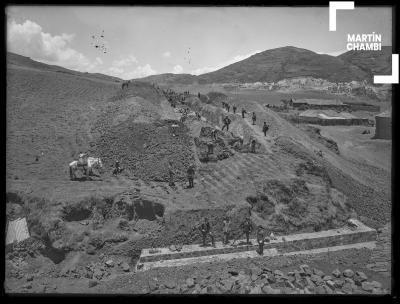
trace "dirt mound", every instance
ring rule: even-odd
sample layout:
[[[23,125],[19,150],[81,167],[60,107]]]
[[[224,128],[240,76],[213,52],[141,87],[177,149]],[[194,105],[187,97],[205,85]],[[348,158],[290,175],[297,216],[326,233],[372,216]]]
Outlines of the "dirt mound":
[[[280,136],[275,139],[275,144],[280,147],[282,151],[292,155],[296,157],[297,158],[307,161],[312,162],[315,158],[310,155],[309,151],[308,151],[301,145],[295,142],[290,138],[285,136]]]
[[[208,103],[212,103],[213,105],[220,106],[222,101],[225,101],[224,102],[228,100],[228,96],[220,92],[210,92],[206,95],[209,97]]]
[[[200,136],[195,138],[194,140],[198,157],[201,162],[215,161],[225,159],[233,155],[232,151],[228,145],[228,142],[232,142],[232,136],[230,136],[221,131],[217,130],[216,133],[216,141],[212,137],[212,132],[214,129],[210,127],[202,127],[200,131]],[[208,147],[209,143],[213,145],[213,154],[209,155],[208,152]]]
[[[374,228],[380,227],[383,224],[385,224],[391,220],[391,200],[390,193],[386,193],[384,190],[380,191],[377,191],[357,181],[353,178],[330,165],[326,165],[325,167],[332,182],[332,186],[343,193],[348,197],[348,203],[350,207],[354,209],[358,216],[362,216],[369,219],[368,225]]]
[[[97,143],[96,148],[102,156],[107,167],[111,168],[114,164],[115,160],[120,160],[121,166],[127,169],[132,174],[144,180],[164,181],[168,181],[168,161],[172,161],[174,167],[176,171],[176,179],[183,180],[186,176],[187,167],[194,162],[191,137],[188,134],[188,130],[183,124],[179,124],[179,128],[176,132],[177,136],[173,137],[171,132],[173,122],[157,122],[153,124],[143,123],[135,123],[130,120],[121,123],[113,127],[102,135]]]
[[[385,192],[385,189],[377,190],[358,181],[352,177],[323,159],[317,158],[308,152],[306,148],[287,137],[280,137],[276,139],[276,143],[283,151],[292,155],[297,159],[305,161],[297,167],[296,174],[301,175],[304,173],[322,177],[330,188],[336,189],[347,196],[347,205],[356,212],[358,216],[362,216],[370,219],[369,226],[377,227],[388,222],[391,216],[391,202],[390,193]]]
[[[304,130],[309,134],[311,138],[321,143],[336,154],[340,154],[338,146],[336,142],[328,138],[324,137],[320,134],[321,130],[319,128],[311,126],[304,126]]]
[[[254,197],[248,197],[248,201],[252,206],[252,211],[264,220],[264,225],[273,231],[288,233],[303,231],[318,231],[322,229],[330,229],[340,227],[348,218],[349,211],[345,204],[345,200],[344,196],[333,195],[323,187],[312,184],[308,184],[302,179],[290,179],[286,181],[278,180],[268,180],[263,182],[259,182],[257,186],[257,195]]]
[[[132,97],[141,97],[155,104],[159,104],[163,98],[163,95],[156,88],[156,87],[149,83],[144,81],[130,81],[127,86],[123,89],[121,88],[115,95],[107,100],[111,102],[115,102],[119,100],[123,100]]]

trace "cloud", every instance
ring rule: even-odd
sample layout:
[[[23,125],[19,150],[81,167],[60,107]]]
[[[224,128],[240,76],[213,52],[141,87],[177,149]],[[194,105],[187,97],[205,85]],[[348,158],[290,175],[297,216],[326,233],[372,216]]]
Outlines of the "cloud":
[[[346,52],[346,50],[340,50],[342,51],[326,52],[316,52],[317,54],[321,54],[321,55],[325,54],[326,55],[335,56],[335,57],[340,55]]]
[[[260,50],[256,50],[256,51],[246,54],[242,55],[237,55],[230,59],[219,64],[215,66],[211,66],[203,67],[191,71],[191,74],[198,75],[215,71],[234,63],[248,58],[257,53],[261,52]]]
[[[42,27],[38,24],[27,19],[24,23],[18,24],[13,18],[7,21],[7,49],[8,51],[17,53],[48,64],[53,64],[80,71],[92,71],[97,67],[102,64],[102,60],[99,58],[94,61],[89,60],[86,56],[70,47],[70,43],[74,38],[74,34],[69,34],[63,33],[60,35],[53,35],[43,32]]]
[[[183,69],[184,68],[180,65],[175,65],[177,66],[174,66],[172,73],[177,74],[178,74],[182,73]]]
[[[135,56],[131,55],[130,54],[127,58],[118,60],[114,60],[112,64],[113,66],[117,67],[121,67],[130,66],[138,62]]]
[[[170,51],[167,51],[163,53],[162,56],[162,57],[167,58],[171,57],[171,55]]]

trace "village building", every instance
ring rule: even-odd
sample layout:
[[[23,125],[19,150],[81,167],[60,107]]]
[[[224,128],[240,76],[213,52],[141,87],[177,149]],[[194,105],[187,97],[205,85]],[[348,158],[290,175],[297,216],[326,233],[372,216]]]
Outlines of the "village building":
[[[388,111],[379,114],[375,116],[376,123],[375,126],[376,127],[375,134],[374,138],[379,139],[391,139],[392,137],[392,122],[391,113]]]
[[[306,110],[298,115],[298,123],[306,123],[324,125],[369,125],[370,123],[367,118],[360,118],[346,112],[342,112],[338,113],[332,110],[323,110],[325,111],[317,110]]]

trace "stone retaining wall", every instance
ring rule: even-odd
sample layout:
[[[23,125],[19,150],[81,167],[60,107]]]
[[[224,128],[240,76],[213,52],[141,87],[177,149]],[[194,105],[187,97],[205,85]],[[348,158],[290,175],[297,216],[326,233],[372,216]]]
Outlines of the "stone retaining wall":
[[[377,236],[376,231],[358,222],[361,225],[355,230],[345,229],[341,229],[295,235],[291,235],[280,237],[276,240],[264,244],[264,250],[275,248],[279,253],[284,253],[321,248],[353,244],[358,243],[375,241]],[[147,248],[143,250],[139,261],[140,263],[167,260],[187,258],[204,256],[257,250],[258,246],[255,239],[251,240],[252,245],[226,246],[216,241],[216,248],[212,247],[205,248],[198,245],[184,245],[181,252],[172,252],[168,249],[164,248],[160,249],[161,253],[150,254]],[[243,243],[245,241],[240,241],[239,244]]]

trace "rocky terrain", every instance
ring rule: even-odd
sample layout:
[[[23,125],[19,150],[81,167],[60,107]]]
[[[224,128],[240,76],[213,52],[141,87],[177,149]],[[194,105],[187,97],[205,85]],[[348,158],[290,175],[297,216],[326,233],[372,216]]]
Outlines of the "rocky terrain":
[[[24,293],[56,293],[60,292],[87,293],[160,294],[357,294],[361,295],[380,294],[386,294],[390,292],[390,282],[388,273],[377,272],[365,266],[368,261],[376,260],[375,256],[370,254],[367,250],[350,250],[310,256],[269,257],[246,260],[233,260],[222,263],[215,262],[174,268],[162,268],[133,273],[128,264],[120,259],[107,256],[100,256],[98,260],[88,259],[78,265],[72,263],[64,264],[61,272],[50,266],[35,271],[35,264],[29,265],[15,257],[11,258],[7,269],[13,269],[6,273],[10,279],[6,285],[6,291],[12,290]],[[384,243],[387,236],[387,230],[383,230],[378,236],[378,246]],[[24,272],[11,267],[24,268]],[[388,256],[384,255],[389,263]]]
[[[248,113],[245,118],[221,108],[221,100],[231,101],[226,95],[215,92],[204,95],[191,94],[183,98],[181,93],[168,94],[157,86],[147,82],[133,81],[124,89],[112,79],[63,72],[51,67],[34,66],[25,58],[14,57],[7,67],[7,178],[6,201],[8,221],[26,216],[31,238],[6,249],[6,288],[8,292],[48,292],[159,293],[223,292],[287,292],[304,292],[385,293],[388,289],[380,275],[364,269],[363,265],[340,267],[340,276],[334,278],[332,269],[314,273],[318,266],[300,267],[305,261],[291,260],[292,270],[286,269],[286,258],[258,259],[251,268],[248,261],[234,261],[231,271],[229,264],[194,266],[133,273],[141,249],[201,242],[201,237],[197,228],[203,217],[208,217],[218,239],[222,238],[222,219],[227,216],[232,220],[232,237],[241,236],[240,222],[250,214],[252,223],[274,231],[279,235],[328,229],[339,227],[350,217],[358,218],[371,227],[381,228],[391,219],[390,174],[387,170],[346,157],[332,150],[333,143],[317,134],[311,136],[251,99],[235,100],[239,106],[257,114],[257,123],[253,126]],[[104,168],[91,177],[80,176],[75,182],[70,180],[68,165],[81,150],[104,159]],[[213,161],[203,159],[212,128],[222,127],[222,120],[227,114],[231,120],[229,132],[218,130]],[[362,259],[355,253],[335,253],[338,261],[341,255],[349,263],[376,259],[369,252],[362,252]],[[195,188],[187,188],[186,169],[191,164],[196,165]],[[167,161],[173,161],[175,186],[168,186]],[[119,160],[125,171],[116,176],[111,174],[115,160]],[[163,280],[157,287],[150,287],[148,278],[155,274]],[[248,144],[253,137],[258,142],[257,153],[249,153]],[[271,126],[266,137],[260,130],[265,120]],[[180,120],[183,109],[201,116],[192,115],[185,120]],[[171,132],[172,124],[179,125],[176,136]],[[236,145],[238,137],[243,137],[243,148]],[[317,156],[314,150],[322,150],[324,157]],[[376,257],[386,260],[387,251]],[[170,96],[175,97],[176,107],[171,103]],[[320,261],[328,261],[330,257],[322,256]],[[253,273],[245,269],[259,269]]]
[[[391,75],[392,67],[391,63],[392,55],[393,51],[391,46],[382,46],[382,51],[349,51],[342,54],[337,57],[349,63],[357,66],[361,69],[367,72],[371,77],[374,75]]]

